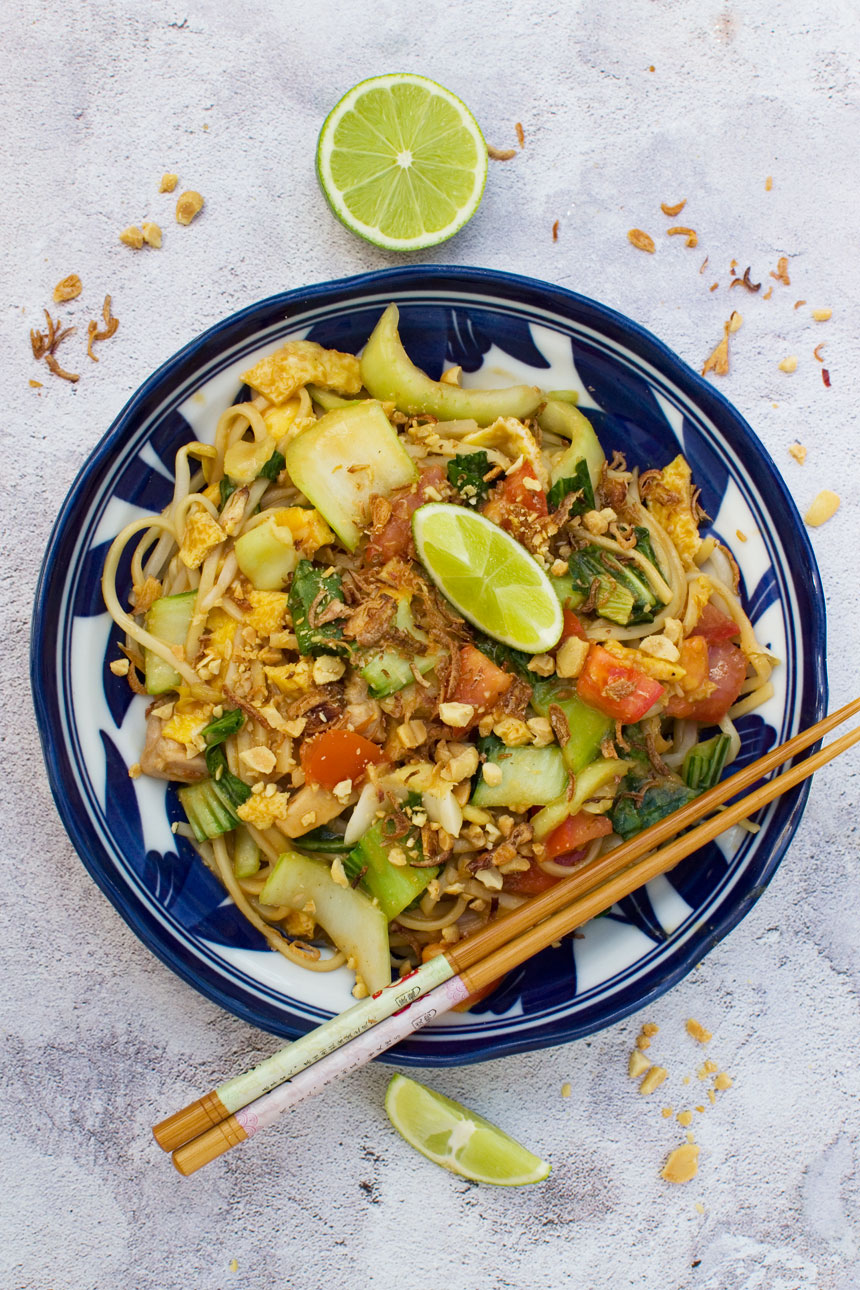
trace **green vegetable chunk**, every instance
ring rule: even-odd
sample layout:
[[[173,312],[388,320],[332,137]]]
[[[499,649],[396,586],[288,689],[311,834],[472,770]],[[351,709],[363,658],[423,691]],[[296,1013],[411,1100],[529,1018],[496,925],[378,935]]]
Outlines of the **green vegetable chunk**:
[[[480,427],[490,425],[500,417],[512,417],[522,420],[534,413],[541,401],[541,393],[537,387],[515,386],[494,390],[464,389],[444,382],[434,381],[412,363],[405,351],[398,332],[399,310],[392,303],[382,314],[362,354],[361,373],[365,387],[377,399],[393,402],[399,410],[411,415],[429,413],[442,420],[474,419]]]
[[[593,544],[573,553],[569,561],[570,585],[574,593],[579,595],[579,604],[588,597],[596,578],[597,588],[594,604],[595,611],[602,617],[622,625],[652,621],[657,602],[656,597],[645,578],[631,565],[623,563],[611,552]]]
[[[374,899],[389,922],[410,905],[426,888],[439,871],[437,866],[419,867],[392,864],[389,858],[392,847],[399,847],[407,858],[424,859],[418,829],[411,829],[403,838],[393,839],[386,834],[386,826],[391,827],[391,819],[377,823],[366,833],[344,861],[344,869],[352,882],[360,876],[360,883]]]
[[[571,444],[551,470],[552,482],[575,475],[577,464],[581,459],[586,462],[593,488],[597,490],[605,460],[605,455],[591,423],[575,405],[564,401],[549,399],[539,414],[538,421],[541,429],[569,439]]]
[[[486,500],[489,494],[489,485],[483,477],[491,470],[486,451],[479,451],[474,453],[458,454],[447,463],[447,479],[457,490],[468,505],[477,507],[481,503]]]
[[[206,764],[210,774],[215,782],[222,798],[227,804],[235,808],[247,801],[251,794],[250,787],[229,771],[225,753],[223,747],[220,744],[207,748],[205,755]]]
[[[570,476],[558,479],[550,489],[547,500],[550,511],[556,510],[570,493],[578,493],[580,497],[571,505],[570,515],[579,515],[594,509],[595,503],[594,494],[587,464],[583,458],[576,463],[575,472]]]
[[[309,613],[312,606],[316,615],[335,601],[341,601],[343,592],[341,577],[336,573],[325,575],[323,571],[307,559],[301,559],[295,569],[288,596],[288,606],[297,640],[300,654],[318,655],[327,653],[346,654],[347,650],[338,620],[311,627],[309,620]]]
[[[532,746],[508,748],[498,740],[493,742],[483,741],[480,746],[486,757],[486,762],[497,767],[502,774],[499,784],[491,784],[481,775],[472,794],[471,803],[479,808],[498,807],[521,811],[553,801],[566,791],[569,778],[561,751],[557,746],[552,745],[540,748]]]
[[[145,616],[145,627],[147,631],[168,645],[184,645],[193,615],[197,592],[191,591],[156,599]],[[147,694],[158,695],[177,687],[181,680],[180,674],[166,661],[147,648],[145,652],[145,680]]]
[[[662,574],[662,570],[653,548],[650,531],[645,525],[638,525],[634,527],[634,533],[636,537],[636,549]]]
[[[235,805],[219,783],[212,778],[178,788],[177,794],[197,841],[204,841],[233,830],[240,823],[235,811]]]
[[[328,864],[289,850],[281,855],[260,894],[260,903],[269,906],[285,905],[301,912],[309,902],[313,903],[315,920],[327,933],[336,947],[355,960],[357,972],[371,994],[391,983],[391,973],[387,923],[383,912],[362,892],[336,884],[332,878]]]
[[[241,729],[246,718],[240,708],[224,710],[222,716],[211,722],[201,732],[207,747],[212,747],[221,743]]]
[[[220,504],[220,508],[223,508],[227,501],[237,489],[238,485],[232,480],[228,476],[224,475],[219,482]]]
[[[614,721],[579,698],[575,691],[575,683],[555,679],[537,680],[534,686],[531,705],[540,716],[549,717],[551,707],[558,707],[567,723],[570,737],[562,747],[562,754],[568,771],[576,776],[597,758],[603,739],[613,731]]]
[[[286,466],[293,481],[319,511],[347,548],[354,551],[368,524],[372,496],[387,496],[395,490],[411,485],[417,477],[418,470],[378,402],[367,400],[331,410],[288,442],[284,451]]]
[[[626,840],[695,799],[700,794],[676,778],[665,778],[656,784],[652,784],[653,776],[638,766],[625,776],[614,802],[610,815],[614,831]],[[640,802],[637,795],[645,788]]]
[[[283,454],[276,449],[260,470],[259,477],[274,481],[285,467],[285,458]]]
[[[323,825],[316,828],[301,836],[301,845],[304,850],[325,854],[345,854],[349,848],[345,845],[343,835],[336,832]]]
[[[719,780],[725,765],[731,743],[730,736],[723,734],[719,734],[706,741],[698,743],[686,754],[682,769],[683,779],[690,789],[701,792],[714,786]]]

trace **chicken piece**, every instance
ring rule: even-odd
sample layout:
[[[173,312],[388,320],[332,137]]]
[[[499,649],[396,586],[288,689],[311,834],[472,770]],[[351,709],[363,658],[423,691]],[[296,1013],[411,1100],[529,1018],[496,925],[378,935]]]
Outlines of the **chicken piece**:
[[[140,759],[141,772],[151,777],[185,783],[192,783],[209,777],[204,755],[200,754],[188,758],[184,745],[163,735],[163,720],[150,714],[147,724],[145,746]]]
[[[360,391],[362,384],[359,360],[353,355],[325,349],[317,343],[305,340],[290,341],[274,353],[260,360],[254,367],[242,374],[242,380],[273,403],[279,405],[284,404],[308,383],[314,383],[347,395],[355,395]]]
[[[315,828],[328,823],[343,812],[344,804],[330,791],[324,788],[304,785],[291,800],[284,816],[276,821],[277,827],[289,838],[297,838]]]

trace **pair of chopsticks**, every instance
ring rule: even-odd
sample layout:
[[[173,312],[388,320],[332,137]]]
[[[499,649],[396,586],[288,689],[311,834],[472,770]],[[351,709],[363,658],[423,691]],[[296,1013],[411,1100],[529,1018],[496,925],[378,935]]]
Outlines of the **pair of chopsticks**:
[[[654,878],[672,869],[679,861],[797,785],[860,740],[860,726],[704,820],[711,813],[807,748],[860,710],[857,698],[625,843],[573,871],[570,876],[392,984],[279,1051],[248,1072],[230,1080],[154,1127],[154,1137],[184,1176],[194,1172],[348,1072],[356,1069],[592,918]]]

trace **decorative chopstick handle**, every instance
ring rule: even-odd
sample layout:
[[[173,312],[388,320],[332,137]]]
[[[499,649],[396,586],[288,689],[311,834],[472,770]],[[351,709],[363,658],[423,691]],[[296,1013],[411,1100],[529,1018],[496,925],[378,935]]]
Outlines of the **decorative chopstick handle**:
[[[459,977],[452,977],[397,1013],[388,1017],[261,1097],[173,1152],[173,1163],[180,1173],[187,1176],[277,1120],[281,1114],[320,1092],[336,1080],[361,1067],[460,1002],[466,999],[471,991],[470,985]]]
[[[153,1134],[158,1145],[165,1151],[169,1152],[177,1147],[198,1137],[212,1127],[227,1119],[230,1113],[221,1100],[217,1092],[213,1090],[196,1101],[172,1115],[153,1127]]]
[[[454,975],[454,969],[444,955],[439,955],[409,974],[341,1013],[266,1059],[251,1070],[229,1080],[199,1100],[156,1125],[152,1130],[156,1141],[165,1152],[175,1150],[299,1073],[430,991]]]

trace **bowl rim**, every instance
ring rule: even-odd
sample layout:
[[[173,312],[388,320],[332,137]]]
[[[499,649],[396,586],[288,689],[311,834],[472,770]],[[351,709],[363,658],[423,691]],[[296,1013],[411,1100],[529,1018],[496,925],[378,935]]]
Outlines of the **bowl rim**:
[[[523,304],[532,296],[563,319],[582,309],[599,321],[603,334],[621,341],[667,376],[719,427],[727,418],[755,456],[759,485],[768,484],[768,502],[785,510],[796,543],[790,575],[796,583],[799,569],[808,579],[807,593],[813,621],[805,626],[804,636],[821,648],[808,650],[816,720],[826,709],[827,695],[825,606],[821,579],[812,545],[790,492],[772,457],[740,411],[653,333],[619,311],[565,287],[502,270],[446,264],[408,264],[307,285],[262,298],[217,321],[170,356],[135,389],[78,470],[54,522],[38,577],[32,618],[30,680],[38,729],[51,792],[60,818],[86,871],[137,936],[167,967],[211,1001],[245,1021],[276,1034],[294,1036],[301,1032],[294,1026],[285,1029],[260,1016],[260,1006],[246,1000],[241,989],[178,948],[135,897],[93,856],[86,810],[79,816],[64,787],[66,746],[54,738],[50,707],[53,687],[50,587],[62,563],[66,524],[98,494],[97,477],[119,447],[149,398],[178,370],[216,341],[250,321],[283,310],[284,321],[318,303],[349,303],[351,296],[416,288],[424,278],[437,290],[445,286]],[[624,986],[602,1004],[599,1025],[569,1019],[550,1023],[555,1032],[496,1035],[479,1051],[446,1053],[441,1045],[422,1049],[411,1040],[384,1059],[404,1066],[468,1064],[569,1041],[605,1028],[647,1005],[674,986],[744,918],[771,880],[799,825],[810,787],[808,780],[798,788],[789,817],[776,834],[755,883],[714,920],[705,924],[677,950],[675,962],[643,994]]]

